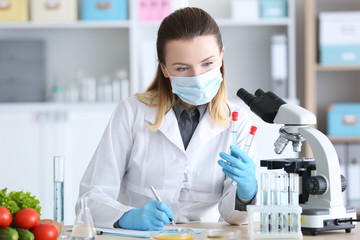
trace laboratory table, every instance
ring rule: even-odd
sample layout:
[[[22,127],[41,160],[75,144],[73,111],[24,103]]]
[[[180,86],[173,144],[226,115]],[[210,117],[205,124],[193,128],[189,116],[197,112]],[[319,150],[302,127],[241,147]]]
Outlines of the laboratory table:
[[[332,231],[320,233],[316,236],[312,236],[309,234],[303,234],[303,239],[324,240],[330,240],[334,239],[338,240],[342,239],[351,240],[360,240],[360,224],[357,224],[355,228],[349,233],[345,233],[345,230]],[[231,225],[224,223],[213,222],[211,223],[199,223],[179,224],[176,225],[180,227],[185,227],[201,229],[234,229],[241,230],[242,234],[242,239],[247,239],[247,233],[248,227],[247,225],[237,226]],[[99,240],[140,240],[145,238],[122,237],[118,236],[98,235],[96,239]]]

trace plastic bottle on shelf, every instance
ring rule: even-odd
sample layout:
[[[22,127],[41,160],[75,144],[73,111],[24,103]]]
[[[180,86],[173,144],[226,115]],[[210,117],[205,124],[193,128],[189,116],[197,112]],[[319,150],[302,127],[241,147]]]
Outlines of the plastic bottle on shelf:
[[[287,94],[288,67],[288,60],[287,53],[288,55],[287,43],[287,39],[286,35],[281,34],[279,35],[273,35],[271,38],[271,65],[272,87],[272,91],[282,98],[288,97]]]
[[[80,100],[80,86],[81,80],[83,76],[83,72],[82,71],[78,71],[75,78],[73,80],[69,81],[68,86],[66,92],[66,98],[67,102],[79,102]]]
[[[112,87],[111,80],[109,76],[104,76],[99,80],[97,88],[97,100],[100,102],[111,102],[112,100]]]
[[[123,69],[119,69],[116,73],[116,79],[118,79],[120,83],[120,98],[123,99],[129,97],[130,93],[130,85],[128,77],[128,72],[126,68],[121,68]]]
[[[51,90],[51,98],[53,102],[65,102],[65,91],[66,89],[64,85],[60,83],[57,76],[55,75],[53,79],[54,79]]]
[[[115,72],[114,77],[112,81],[112,96],[113,102],[119,102],[121,99],[121,82],[117,75],[117,72],[116,74]]]
[[[96,79],[93,77],[84,77],[82,80],[81,88],[82,90],[82,96],[81,98],[83,102],[96,102]]]

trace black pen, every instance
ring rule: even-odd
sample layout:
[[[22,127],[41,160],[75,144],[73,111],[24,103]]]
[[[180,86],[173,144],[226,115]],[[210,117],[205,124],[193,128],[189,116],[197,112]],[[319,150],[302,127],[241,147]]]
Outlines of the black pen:
[[[152,186],[150,186],[150,187],[152,191],[155,196],[156,200],[157,200],[161,202],[162,202],[161,198],[160,197],[155,190],[156,189]],[[174,220],[171,218],[168,219],[171,221],[172,225],[176,227]]]

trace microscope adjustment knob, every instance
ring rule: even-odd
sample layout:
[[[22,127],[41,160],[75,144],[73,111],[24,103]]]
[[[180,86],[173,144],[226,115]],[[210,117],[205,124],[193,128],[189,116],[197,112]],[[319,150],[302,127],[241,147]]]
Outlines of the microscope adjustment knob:
[[[347,187],[347,178],[346,180],[345,176],[341,175],[341,189],[343,193],[346,189]]]
[[[313,176],[307,181],[306,185],[306,189],[310,194],[315,195],[319,195],[324,194],[327,188],[327,184],[325,178],[321,176]]]

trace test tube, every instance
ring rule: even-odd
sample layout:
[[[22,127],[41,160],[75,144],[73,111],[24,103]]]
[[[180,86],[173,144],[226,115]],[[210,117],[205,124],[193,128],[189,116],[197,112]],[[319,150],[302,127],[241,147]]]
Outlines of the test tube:
[[[254,137],[255,134],[257,130],[257,127],[255,126],[251,126],[250,132],[249,133],[247,137],[244,145],[242,149],[245,153],[248,153],[251,147]]]
[[[238,133],[237,131],[236,124],[238,120],[238,112],[232,112],[232,116],[231,129],[232,141],[232,145],[238,146],[237,145],[237,137]]]
[[[289,176],[289,186],[290,196],[289,201],[290,205],[298,205],[299,203],[299,178],[298,174],[294,173],[290,173]]]
[[[270,204],[270,174],[266,173],[261,173],[260,179],[261,199],[261,206],[269,206]],[[270,215],[269,212],[261,212],[260,217],[260,231],[263,233],[268,233],[269,231],[269,219]]]
[[[231,134],[232,140],[231,144],[237,146],[237,137],[238,135],[237,128],[236,124],[238,120],[238,112],[232,112],[232,116],[231,129]],[[236,182],[233,180],[232,179],[231,184],[234,186],[236,186]],[[231,150],[230,153],[231,155]]]
[[[288,206],[289,202],[289,177],[287,173],[282,173],[279,175],[280,191],[280,205],[283,206]],[[288,217],[289,217],[287,212],[283,212],[285,213],[279,213],[279,231],[282,232],[288,232],[288,225],[289,227],[288,221]]]
[[[299,202],[299,178],[298,174],[294,173],[290,173],[289,176],[289,205],[294,207],[298,206]],[[291,213],[289,217],[290,217],[289,222],[290,226],[289,227],[289,231],[292,232],[298,232],[299,230],[298,218],[299,218],[298,214],[294,213]]]
[[[272,174],[271,181],[271,205],[274,206],[279,206],[280,204],[281,197],[280,192],[280,179],[279,174],[275,174]],[[274,233],[278,233],[279,231],[279,216],[278,212],[274,211],[270,213],[270,232]]]

